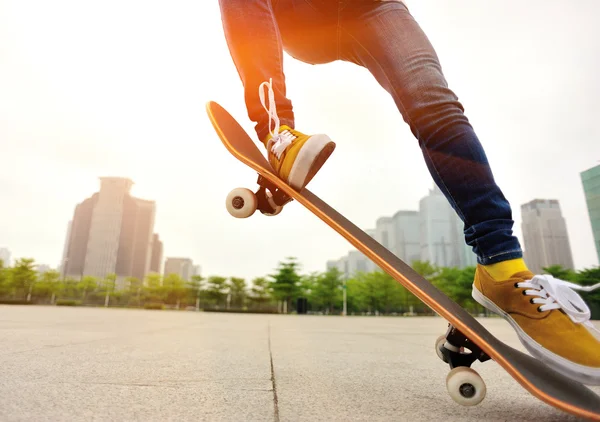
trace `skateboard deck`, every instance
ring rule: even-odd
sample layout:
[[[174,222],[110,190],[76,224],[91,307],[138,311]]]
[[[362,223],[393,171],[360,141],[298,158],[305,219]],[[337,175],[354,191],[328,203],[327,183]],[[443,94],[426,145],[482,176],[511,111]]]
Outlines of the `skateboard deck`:
[[[588,419],[600,421],[600,397],[589,388],[553,370],[538,360],[505,344],[496,338],[469,313],[382,245],[306,188],[296,191],[277,177],[264,155],[247,133],[225,109],[215,102],[209,101],[206,106],[207,113],[219,137],[226,148],[234,157],[258,173],[261,188],[257,194],[264,194],[264,185],[279,192],[275,196],[280,204],[295,200],[336,231],[360,251],[449,323],[447,335],[437,340],[435,346],[438,356],[451,366],[452,371],[473,371],[469,368],[476,359],[483,361],[490,359],[494,360],[523,387],[540,400],[563,411]],[[481,378],[475,373],[467,374],[464,384],[447,384],[448,390],[453,399],[459,403],[468,405],[469,396],[473,397],[473,389],[480,388]],[[449,350],[439,347],[447,338],[454,347]],[[457,351],[462,346],[472,351],[468,356]]]

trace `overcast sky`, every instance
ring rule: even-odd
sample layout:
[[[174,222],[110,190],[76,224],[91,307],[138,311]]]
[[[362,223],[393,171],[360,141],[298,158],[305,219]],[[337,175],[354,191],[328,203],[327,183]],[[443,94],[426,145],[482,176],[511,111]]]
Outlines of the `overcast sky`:
[[[269,274],[286,255],[299,258],[304,272],[323,271],[327,260],[342,257],[353,247],[299,204],[291,202],[279,216],[236,219],[227,214],[224,197],[237,186],[255,189],[256,175],[228,153],[213,130],[204,110],[206,101],[215,100],[227,108],[251,132],[253,127],[245,111],[242,87],[226,47],[217,0],[150,1],[0,0],[0,245],[10,248],[14,258],[29,257],[55,267],[61,258],[66,228],[76,204],[99,189],[99,176],[124,176],[134,180],[133,195],[157,201],[156,229],[163,241],[165,256],[187,256],[202,266],[202,274],[251,278]],[[600,164],[600,25],[600,3],[596,0],[413,0],[408,5],[434,44],[451,87],[457,93],[488,154],[495,176],[513,207],[516,233],[522,240],[520,205],[536,198],[559,199],[567,223],[576,269],[598,265],[579,172]],[[376,219],[403,209],[414,210],[433,184],[415,140],[388,95],[364,69],[345,63],[311,66],[285,57],[288,92],[295,105],[297,128],[305,132],[327,132],[338,144],[334,154],[309,186],[312,190],[362,228],[374,227]]]

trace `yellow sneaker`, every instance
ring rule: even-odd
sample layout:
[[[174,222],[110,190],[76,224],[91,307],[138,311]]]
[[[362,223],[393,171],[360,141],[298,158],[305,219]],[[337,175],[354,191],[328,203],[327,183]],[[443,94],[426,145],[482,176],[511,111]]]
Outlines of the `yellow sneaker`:
[[[335,149],[335,143],[326,135],[321,134],[308,136],[283,124],[280,128],[271,80],[261,84],[259,88],[259,94],[261,102],[269,117],[269,134],[262,141],[267,149],[269,162],[280,178],[296,190],[300,190],[308,184]],[[263,87],[268,87],[269,105],[267,108]],[[271,132],[271,124],[274,120],[274,130]]]
[[[299,190],[306,186],[319,170],[335,149],[335,143],[326,135],[321,134],[309,136],[284,125],[280,127],[279,132],[274,138],[270,133],[264,141],[268,154],[268,161],[277,173],[279,177],[295,189]]]
[[[504,318],[512,325],[525,348],[534,356],[559,372],[586,385],[600,385],[600,331],[590,323],[590,310],[575,290],[593,290],[600,285],[585,287],[554,278],[549,275],[535,275],[528,271],[518,272],[505,281],[495,281],[482,266],[478,265],[476,271],[472,293],[473,298],[481,305]]]

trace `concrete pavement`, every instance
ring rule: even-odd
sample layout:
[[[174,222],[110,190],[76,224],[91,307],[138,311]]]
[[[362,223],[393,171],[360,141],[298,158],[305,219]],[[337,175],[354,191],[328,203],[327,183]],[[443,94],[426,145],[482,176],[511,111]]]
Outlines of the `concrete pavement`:
[[[487,398],[477,407],[467,408],[455,404],[446,392],[445,379],[449,369],[437,357],[434,350],[435,339],[445,332],[446,322],[440,318],[349,317],[254,315],[92,308],[0,306],[0,421],[78,421],[83,420],[154,421],[177,420],[232,421],[404,421],[470,421],[532,421],[577,420],[533,398],[494,362],[473,364],[487,384]],[[490,331],[512,346],[524,351],[509,325],[499,318],[480,320]]]

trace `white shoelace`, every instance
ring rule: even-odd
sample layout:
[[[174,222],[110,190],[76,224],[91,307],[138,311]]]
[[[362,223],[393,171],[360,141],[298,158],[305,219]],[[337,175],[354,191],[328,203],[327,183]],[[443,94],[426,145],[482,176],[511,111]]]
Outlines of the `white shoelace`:
[[[280,122],[277,113],[272,84],[272,78],[270,78],[269,82],[263,82],[259,88],[259,95],[262,105],[269,117],[269,131],[272,137],[271,150],[276,156],[279,160],[282,154],[295,138],[293,134],[287,130],[279,133]],[[263,88],[265,85],[268,89],[268,93],[269,107],[266,106],[265,96]],[[273,131],[271,131],[271,122],[275,121],[275,126]]]
[[[574,323],[581,323],[597,331],[589,321],[591,315],[591,311],[587,305],[575,290],[590,292],[600,287],[600,283],[590,286],[583,286],[555,278],[553,276],[545,274],[546,275],[535,275],[533,279],[517,283],[517,287],[529,289],[524,291],[526,295],[534,296],[532,303],[541,304],[539,311],[545,311],[555,309],[562,309],[571,319]]]

